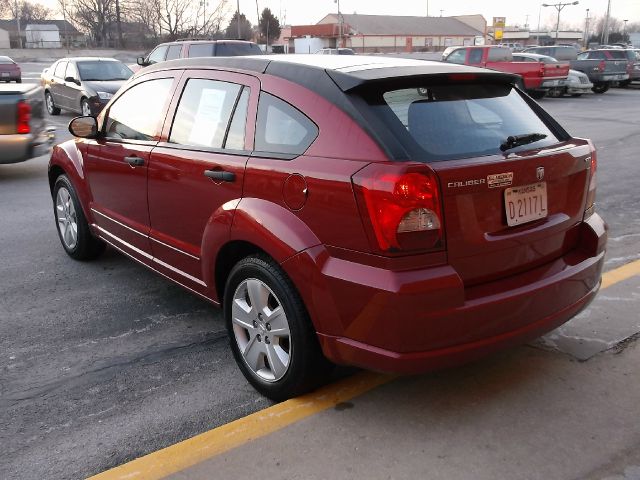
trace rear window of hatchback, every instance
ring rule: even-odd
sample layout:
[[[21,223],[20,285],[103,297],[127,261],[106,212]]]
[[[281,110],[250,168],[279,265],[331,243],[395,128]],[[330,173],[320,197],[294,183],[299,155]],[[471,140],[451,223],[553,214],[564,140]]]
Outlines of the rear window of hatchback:
[[[537,133],[545,135],[543,139],[511,149],[509,153],[549,146],[557,143],[559,139],[538,115],[531,108],[520,93],[510,85],[485,83],[471,84],[447,84],[442,84],[397,88],[390,87],[367,91],[363,96],[368,106],[381,122],[399,141],[414,160],[430,162],[502,154],[500,146],[510,136]]]

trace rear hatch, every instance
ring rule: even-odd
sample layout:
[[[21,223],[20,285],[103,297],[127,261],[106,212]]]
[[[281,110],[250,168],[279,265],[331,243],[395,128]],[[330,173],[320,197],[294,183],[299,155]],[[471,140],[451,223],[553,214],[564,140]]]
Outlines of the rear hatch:
[[[573,139],[537,105],[507,84],[480,82],[481,77],[457,75],[453,81],[430,85],[428,78],[413,85],[391,83],[370,89],[364,97],[371,109],[406,150],[408,164],[422,164],[436,175],[440,187],[442,227],[448,263],[454,267],[467,286],[496,279],[534,268],[561,256],[576,246],[589,186],[592,148],[588,141]]]

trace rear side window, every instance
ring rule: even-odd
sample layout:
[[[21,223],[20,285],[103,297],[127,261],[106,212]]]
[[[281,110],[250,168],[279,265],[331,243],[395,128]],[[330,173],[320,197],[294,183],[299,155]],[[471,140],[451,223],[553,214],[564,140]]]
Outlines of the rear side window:
[[[510,49],[505,47],[491,47],[489,50],[488,57],[487,61],[492,62],[497,62],[512,61],[512,53]]]
[[[173,45],[168,48],[168,49],[166,57],[166,60],[179,59],[181,54],[182,46],[183,45]]]
[[[367,101],[409,152],[417,152],[416,157],[432,161],[500,154],[500,146],[509,136],[536,133],[546,135],[545,139],[509,150],[514,152],[556,144],[558,139],[528,105],[516,90],[509,85],[487,84],[447,84],[385,91],[373,94]]]
[[[189,46],[188,57],[192,58],[197,57],[209,57],[213,55],[214,44],[210,43],[206,43],[202,44],[193,44]]]
[[[243,86],[233,83],[202,79],[190,79],[187,84],[180,100],[171,131],[169,141],[176,144],[214,148],[223,148],[231,115]]]
[[[318,135],[318,128],[311,120],[294,107],[280,99],[262,91],[260,95],[256,127],[255,146],[255,151],[293,155],[300,155],[308,148]]]
[[[627,55],[625,51],[621,50],[612,50],[608,52],[611,58],[616,59],[620,59],[627,60]]]
[[[215,56],[235,56],[258,55],[262,54],[262,52],[258,46],[254,43],[228,42],[220,42],[216,45]]]
[[[105,123],[105,134],[107,138],[127,140],[140,140],[147,141],[154,140],[157,135],[172,85],[174,79],[157,79],[141,83],[132,87],[119,97],[110,108]]]

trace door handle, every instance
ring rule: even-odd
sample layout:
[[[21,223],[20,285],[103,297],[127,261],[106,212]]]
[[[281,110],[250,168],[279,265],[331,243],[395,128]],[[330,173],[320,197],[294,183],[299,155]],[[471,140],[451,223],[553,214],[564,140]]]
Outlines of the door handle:
[[[226,171],[218,170],[204,170],[204,175],[212,179],[227,182],[235,182],[235,173]]]
[[[144,159],[135,156],[131,156],[129,157],[125,157],[124,160],[126,162],[130,165],[134,167],[139,166],[143,166],[144,164]]]

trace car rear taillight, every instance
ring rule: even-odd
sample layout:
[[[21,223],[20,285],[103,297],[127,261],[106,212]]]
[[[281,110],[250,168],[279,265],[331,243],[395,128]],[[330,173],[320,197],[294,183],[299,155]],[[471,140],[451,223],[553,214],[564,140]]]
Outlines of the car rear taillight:
[[[589,163],[589,184],[587,193],[587,197],[585,205],[585,212],[584,217],[586,218],[590,216],[595,210],[596,189],[596,179],[597,161],[597,157],[595,148],[591,145],[592,150]]]
[[[597,68],[599,72],[604,72],[606,68],[606,64],[604,60],[602,60],[600,61]]]
[[[539,63],[539,68],[540,76],[543,77],[545,76],[545,64],[542,62]]]
[[[375,249],[387,253],[397,253],[405,251],[442,249],[444,245],[443,226],[438,183],[433,171],[423,165],[395,164],[370,164],[352,177],[361,212],[368,227],[371,243]]]
[[[17,116],[16,121],[17,133],[22,134],[26,134],[30,133],[31,106],[24,101],[19,101],[16,108]]]

